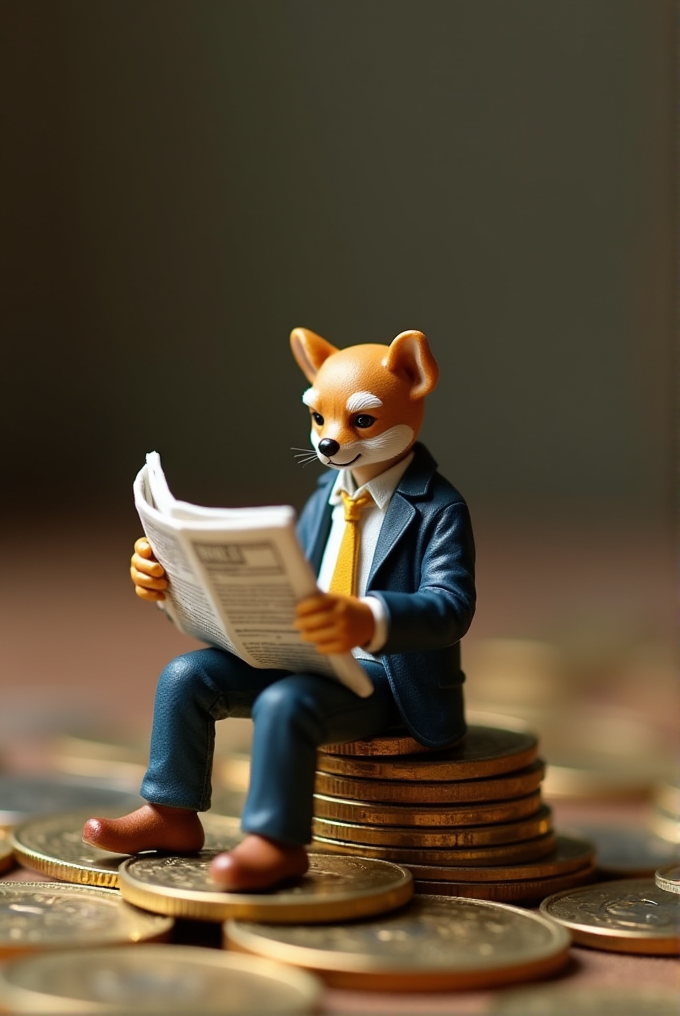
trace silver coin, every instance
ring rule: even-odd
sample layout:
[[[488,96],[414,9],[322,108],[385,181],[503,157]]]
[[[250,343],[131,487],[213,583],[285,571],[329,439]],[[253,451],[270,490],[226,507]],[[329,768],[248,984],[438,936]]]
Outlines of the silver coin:
[[[115,810],[122,814],[140,807],[144,802],[139,796],[110,782],[59,777],[4,774],[0,778],[0,827],[11,828],[31,818],[52,813],[88,809],[93,815],[99,810]]]
[[[680,894],[680,863],[675,863],[663,867],[656,871],[655,876],[655,882],[658,887],[665,891],[677,894]]]

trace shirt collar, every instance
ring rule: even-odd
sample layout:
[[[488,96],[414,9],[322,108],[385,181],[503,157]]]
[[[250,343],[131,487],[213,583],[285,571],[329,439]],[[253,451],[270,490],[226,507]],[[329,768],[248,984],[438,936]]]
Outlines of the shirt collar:
[[[382,511],[386,511],[392,496],[400,481],[413,459],[414,455],[412,450],[406,457],[371,480],[361,487],[357,488],[351,471],[347,469],[340,470],[332,487],[328,500],[332,506],[341,503],[340,491],[343,490],[351,496],[355,497],[367,490],[377,507]]]

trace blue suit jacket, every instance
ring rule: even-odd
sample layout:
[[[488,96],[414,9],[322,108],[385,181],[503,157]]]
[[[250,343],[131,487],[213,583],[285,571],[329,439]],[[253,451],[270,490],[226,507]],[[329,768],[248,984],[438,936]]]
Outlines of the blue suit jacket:
[[[468,509],[460,493],[436,471],[436,463],[423,444],[414,445],[414,457],[394,493],[382,525],[365,593],[381,598],[389,615],[389,637],[379,656],[405,724],[417,740],[432,748],[445,747],[465,733],[459,641],[470,625],[475,609],[474,545]],[[305,505],[298,524],[298,536],[317,575],[330,529],[332,508],[327,501],[337,474],[331,469],[320,478],[317,489]]]

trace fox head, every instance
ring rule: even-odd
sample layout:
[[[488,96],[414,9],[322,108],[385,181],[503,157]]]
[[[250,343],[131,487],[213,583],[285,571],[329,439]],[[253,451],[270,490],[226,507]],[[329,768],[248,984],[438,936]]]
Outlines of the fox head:
[[[291,334],[291,346],[295,359],[312,386],[302,396],[311,413],[311,440],[318,458],[324,465],[337,469],[381,466],[374,474],[388,468],[405,456],[415,442],[422,423],[424,408],[424,397],[434,389],[438,378],[438,369],[425,336],[419,331],[407,331],[398,335],[390,345],[362,344],[339,350],[324,339],[307,329],[295,328]]]

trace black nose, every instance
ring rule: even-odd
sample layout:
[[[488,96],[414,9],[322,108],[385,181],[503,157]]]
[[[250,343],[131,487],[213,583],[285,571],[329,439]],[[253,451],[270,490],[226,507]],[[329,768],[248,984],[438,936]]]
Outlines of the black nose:
[[[332,458],[339,451],[340,447],[339,443],[332,439],[325,438],[319,442],[318,449],[325,457]]]

